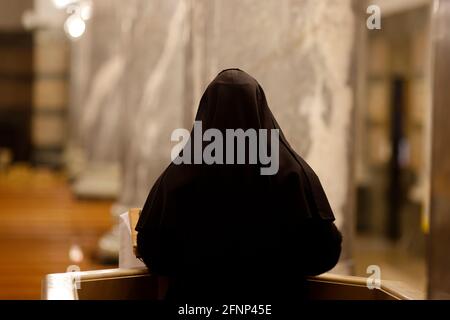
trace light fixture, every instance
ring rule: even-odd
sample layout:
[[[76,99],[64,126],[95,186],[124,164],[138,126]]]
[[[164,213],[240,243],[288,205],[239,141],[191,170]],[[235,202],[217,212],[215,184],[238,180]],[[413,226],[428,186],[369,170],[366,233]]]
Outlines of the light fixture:
[[[92,15],[92,2],[90,1],[82,1],[80,4],[80,15],[83,20],[85,20],[85,21],[90,19]]]
[[[66,33],[70,38],[74,40],[82,36],[86,29],[86,25],[85,21],[89,20],[92,15],[93,5],[91,0],[53,0],[56,1],[62,1],[66,4],[65,9],[66,13],[69,15],[66,20],[64,24],[64,28]]]
[[[83,35],[85,31],[86,27],[86,25],[84,21],[81,16],[77,13],[72,13],[66,20],[64,26],[65,31],[71,38],[76,39]]]
[[[52,0],[54,6],[58,9],[63,9],[77,1],[78,0]]]

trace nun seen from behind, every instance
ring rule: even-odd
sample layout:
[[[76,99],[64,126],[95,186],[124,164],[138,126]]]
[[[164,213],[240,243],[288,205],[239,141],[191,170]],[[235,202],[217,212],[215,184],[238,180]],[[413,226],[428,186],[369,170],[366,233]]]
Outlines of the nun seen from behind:
[[[138,233],[137,242],[140,255],[152,274],[168,280],[167,301],[185,302],[270,301],[277,299],[301,299],[305,276],[324,273],[335,266],[340,256],[342,237],[334,223],[334,216],[326,195],[315,172],[290,146],[269,108],[262,88],[254,78],[239,69],[227,69],[218,74],[207,88],[201,99],[195,121],[201,121],[203,130],[214,128],[225,134],[226,129],[256,129],[279,130],[279,149],[271,152],[278,152],[279,169],[274,175],[262,175],[260,170],[263,164],[203,164],[172,163],[167,167],[154,184],[146,201],[136,228]],[[193,144],[187,143],[180,155],[193,149]],[[272,142],[267,139],[268,151]]]

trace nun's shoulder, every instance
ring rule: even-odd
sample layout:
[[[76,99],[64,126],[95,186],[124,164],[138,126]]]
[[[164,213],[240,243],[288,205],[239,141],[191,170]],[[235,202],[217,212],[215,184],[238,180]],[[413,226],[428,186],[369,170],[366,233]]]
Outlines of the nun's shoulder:
[[[292,177],[292,175],[303,175],[304,173],[303,167],[299,163],[299,161],[295,158],[300,156],[293,150],[290,150],[286,147],[284,145],[280,145],[279,154],[279,168],[277,174],[278,178],[283,180],[287,178]]]

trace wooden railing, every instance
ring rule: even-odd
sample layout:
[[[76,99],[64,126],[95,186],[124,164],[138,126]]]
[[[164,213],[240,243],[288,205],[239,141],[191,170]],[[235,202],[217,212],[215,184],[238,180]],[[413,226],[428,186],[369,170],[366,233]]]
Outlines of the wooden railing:
[[[42,294],[42,299],[50,300],[59,299],[77,300],[106,299],[149,299],[154,300],[158,299],[158,282],[156,278],[150,275],[146,268],[140,269],[113,269],[52,274],[47,275],[43,281]],[[369,289],[366,284],[366,278],[331,274],[325,274],[307,279],[307,297],[311,299],[320,299],[327,300],[332,299],[347,300],[351,299],[360,300],[407,300],[420,298],[420,293],[406,288],[402,283],[390,281],[382,281],[379,289]]]

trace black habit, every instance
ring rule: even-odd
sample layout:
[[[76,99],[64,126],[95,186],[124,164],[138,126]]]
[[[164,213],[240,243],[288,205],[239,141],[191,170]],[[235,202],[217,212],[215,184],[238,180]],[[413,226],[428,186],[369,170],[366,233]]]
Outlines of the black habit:
[[[308,275],[317,275],[332,269],[340,257],[342,237],[334,224],[334,215],[318,177],[312,169],[290,146],[269,108],[262,88],[254,78],[239,69],[227,69],[218,74],[207,88],[201,99],[195,121],[202,121],[203,131],[214,127],[225,134],[225,129],[279,129],[279,171],[273,175],[260,175],[261,164],[170,164],[155,182],[146,201],[136,228],[138,232],[138,250],[143,260],[154,275],[168,277],[170,281],[166,299],[179,302],[200,301],[224,302],[229,301],[273,300],[277,298],[294,299],[302,297],[303,278]],[[270,134],[267,145],[270,149]],[[185,146],[193,149],[192,143]]]

